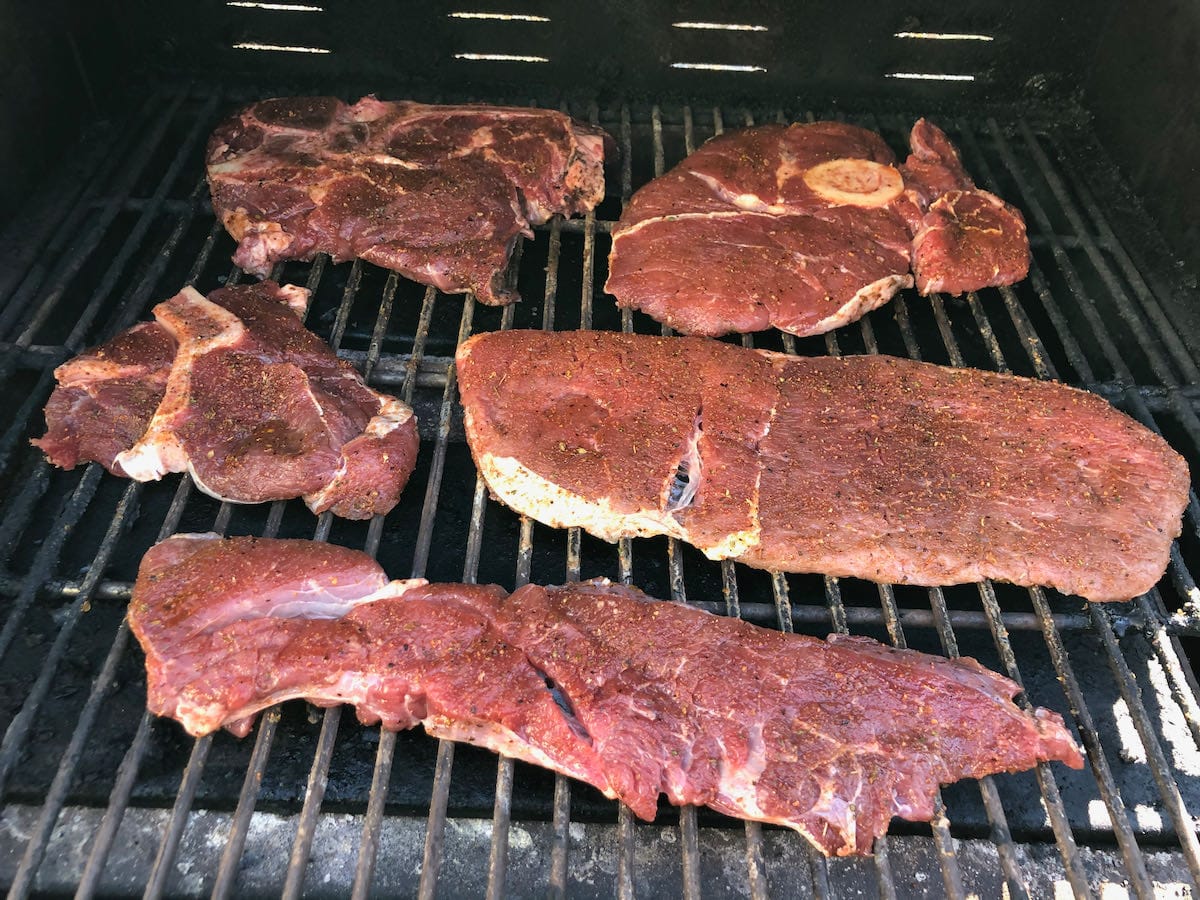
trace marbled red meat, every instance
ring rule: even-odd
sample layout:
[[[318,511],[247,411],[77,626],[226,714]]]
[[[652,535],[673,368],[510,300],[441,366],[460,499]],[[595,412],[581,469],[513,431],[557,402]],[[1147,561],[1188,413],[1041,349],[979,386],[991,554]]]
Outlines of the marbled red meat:
[[[652,820],[661,794],[674,804],[705,805],[726,814],[793,827],[826,854],[867,853],[893,817],[928,821],[938,785],[1058,759],[1078,769],[1083,759],[1058,714],[1042,708],[1026,714],[1011,702],[1019,687],[968,658],[953,660],[885,647],[867,638],[834,636],[827,641],[769,630],[672,603],[653,601],[634,589],[597,581],[545,588],[530,584],[509,595],[498,587],[387,581],[382,569],[365,554],[311,542],[180,534],[152,548],[144,558],[130,607],[130,625],[146,652],[149,708],[201,736],[223,726],[245,736],[258,710],[299,696],[321,705],[353,703],[362,721],[397,730],[421,724],[432,735],[471,742],[585,781]]]
[[[494,496],[517,511],[554,527],[578,526],[603,539],[664,534],[692,543],[713,559],[731,558],[759,568],[865,578],[880,582],[945,585],[991,578],[1023,585],[1047,585],[1097,601],[1128,599],[1151,589],[1165,570],[1190,489],[1187,463],[1159,437],[1097,396],[1059,384],[887,357],[803,358],[701,339],[590,332],[560,333],[510,331],[475,336],[459,348],[456,365],[468,439],[476,464]]]
[[[126,476],[115,457],[135,443],[145,432],[163,396],[176,350],[175,339],[157,321],[139,324],[117,336],[107,343],[84,353],[55,369],[57,385],[48,402],[45,412],[48,429],[46,435],[31,442],[42,449],[51,463],[62,468],[71,469],[81,462],[96,461],[115,474]]]
[[[208,144],[208,173],[215,210],[239,245],[234,260],[240,267],[264,277],[278,260],[309,259],[321,251],[339,261],[359,257],[450,293],[473,291],[485,304],[509,303],[518,298],[505,284],[505,270],[517,237],[556,214],[571,216],[591,210],[603,197],[604,133],[555,111],[477,106],[431,106],[409,102],[382,102],[366,96],[351,107],[332,97],[302,97],[265,100],[251,105],[219,126]]]
[[[720,135],[634,195],[614,231],[606,288],[621,306],[636,308],[684,333],[709,335],[777,328],[798,335],[819,334],[855,320],[913,284],[912,270],[919,290],[955,293],[1014,282],[1027,275],[1029,246],[1021,214],[991,194],[975,188],[945,134],[922,118],[912,127],[910,157],[899,167],[888,145],[874,132],[839,122],[763,126]]]
[[[413,411],[399,400],[369,389],[355,370],[300,323],[309,295],[304,288],[265,283],[219,289],[206,298],[190,287],[154,309],[156,322],[140,325],[58,369],[59,384],[46,407],[48,434],[36,443],[54,464],[70,469],[80,461],[97,461],[113,473],[143,481],[156,480],[170,472],[190,471],[200,489],[220,499],[248,503],[303,497],[312,510],[357,519],[388,512],[395,504],[415,464],[418,440]]]

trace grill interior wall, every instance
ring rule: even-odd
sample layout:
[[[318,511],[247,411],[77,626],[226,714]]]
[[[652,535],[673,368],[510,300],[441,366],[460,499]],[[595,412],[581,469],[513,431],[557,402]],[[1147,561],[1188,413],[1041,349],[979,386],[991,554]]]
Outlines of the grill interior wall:
[[[610,225],[633,190],[717,131],[757,121],[805,119],[808,109],[690,104],[578,106],[571,113],[603,124],[623,147],[603,206],[585,220],[548,225],[522,246],[515,274],[525,302],[501,311],[425,289],[368,265],[286,264],[278,275],[315,289],[307,323],[382,385],[412,401],[422,422],[419,466],[396,511],[369,524],[314,518],[298,502],[246,507],[216,503],[176,477],[149,486],[121,482],[93,466],[67,473],[49,469],[26,441],[38,433],[55,363],[129,325],[187,281],[207,292],[230,278],[231,241],[212,217],[202,173],[202,141],[233,100],[218,93],[183,89],[155,92],[132,117],[87,145],[61,181],[37,198],[41,215],[16,223],[18,265],[0,272],[0,376],[20,407],[0,436],[0,561],[5,617],[0,628],[0,792],[4,801],[0,879],[18,889],[220,893],[265,891],[490,892],[653,893],[727,889],[752,895],[873,890],[905,896],[939,884],[950,894],[1047,896],[1057,880],[1080,892],[1114,880],[1141,890],[1200,878],[1192,812],[1200,808],[1200,709],[1179,640],[1200,633],[1193,571],[1200,556],[1200,513],[1193,497],[1175,557],[1159,592],[1104,610],[1051,594],[994,584],[927,591],[810,576],[780,576],[707,561],[693,549],[661,539],[609,544],[524,521],[485,497],[463,440],[451,361],[456,343],[471,333],[510,327],[659,329],[640,314],[622,316],[602,290]],[[821,860],[795,835],[695,811],[663,808],[654,826],[640,824],[589,788],[478,750],[359,726],[350,714],[292,704],[264,716],[253,737],[188,739],[177,726],[145,717],[143,664],[121,621],[138,559],[153,540],[177,530],[315,537],[370,550],[392,575],[514,584],[604,576],[766,625],[818,634],[844,629],[932,652],[966,654],[1022,680],[1030,701],[1062,711],[1088,749],[1090,765],[1080,774],[1057,767],[945,788],[945,820],[933,828],[897,822],[873,860]],[[756,334],[746,343],[805,354],[878,352],[1062,380],[1095,390],[1167,437],[1195,466],[1200,465],[1200,380],[1169,278],[1134,263],[1122,236],[1152,230],[1134,211],[1111,220],[1089,171],[1073,164],[1078,153],[1101,159],[1094,134],[1070,120],[997,114],[942,119],[980,183],[1021,206],[1030,225],[1035,267],[1028,282],[959,299],[904,297],[830,336],[798,340]],[[911,117],[865,112],[850,119],[878,130],[898,148]]]

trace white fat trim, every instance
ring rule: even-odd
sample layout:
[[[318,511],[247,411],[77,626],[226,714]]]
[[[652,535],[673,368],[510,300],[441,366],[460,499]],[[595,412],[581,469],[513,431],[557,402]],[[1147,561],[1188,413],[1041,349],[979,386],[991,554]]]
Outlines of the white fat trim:
[[[431,736],[481,746],[507,757],[535,764],[552,771],[590,783],[590,773],[580,768],[568,765],[544,752],[509,729],[497,724],[473,724],[451,721],[443,716],[428,716],[422,723],[426,732]],[[608,799],[616,799],[616,794],[609,785],[595,785]]]
[[[844,305],[834,313],[802,332],[803,335],[818,334],[830,331],[857,320],[867,313],[881,306],[890,300],[901,290],[913,286],[912,275],[889,275],[862,288]],[[785,331],[791,330],[784,325],[778,326]]]
[[[644,537],[666,535],[687,541],[686,532],[670,515],[659,509],[645,508],[632,513],[617,513],[605,497],[590,499],[566,490],[531,471],[516,459],[481,453],[479,457],[480,469],[493,493],[509,507],[552,527],[564,528],[578,526],[600,539],[614,542],[623,537]]]
[[[770,217],[769,213],[752,210],[735,209],[726,211],[716,211],[700,213],[676,213],[653,217],[642,220],[614,234],[614,240],[633,234],[645,227],[661,222],[683,220],[739,218],[751,215],[762,215]]]

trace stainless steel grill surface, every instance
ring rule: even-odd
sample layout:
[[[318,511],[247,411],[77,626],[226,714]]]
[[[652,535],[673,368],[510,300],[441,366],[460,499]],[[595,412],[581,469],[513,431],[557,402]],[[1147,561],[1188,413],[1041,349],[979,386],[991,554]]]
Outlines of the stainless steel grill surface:
[[[811,118],[807,109],[622,104],[566,110],[605,127],[621,145],[604,204],[581,221],[551,221],[520,247],[511,273],[525,302],[498,310],[419,286],[361,262],[335,266],[325,259],[276,267],[273,277],[314,291],[307,323],[364,373],[417,408],[423,439],[416,472],[395,511],[365,524],[312,516],[299,501],[250,507],[219,504],[179,477],[147,485],[112,478],[95,465],[62,473],[26,443],[38,434],[55,364],[128,326],[187,282],[204,292],[242,277],[228,262],[234,244],[212,215],[203,178],[202,143],[218,120],[247,97],[162,87],[127,121],[92,134],[63,174],[9,230],[0,280],[0,372],[10,412],[0,431],[0,879],[13,894],[306,895],[849,896],[1097,896],[1117,885],[1136,896],[1183,896],[1200,885],[1200,702],[1182,645],[1200,635],[1200,509],[1193,495],[1167,577],[1148,596],[1103,608],[1047,592],[987,583],[941,590],[767,573],[709,562],[691,548],[663,539],[606,543],[537,525],[489,501],[463,440],[452,359],[456,344],[475,332],[515,327],[660,331],[657,323],[617,307],[602,291],[611,226],[631,192],[718,131],[755,122]],[[1056,766],[947,787],[932,827],[897,823],[869,859],[823,860],[793,833],[666,806],[649,826],[586,787],[469,747],[362,727],[344,712],[289,704],[265,714],[250,738],[188,738],[176,724],[146,715],[143,661],[122,619],[138,559],[156,539],[184,530],[333,540],[377,555],[391,576],[522,585],[606,575],[664,596],[785,630],[857,632],[931,652],[969,655],[1023,683],[1027,702],[1060,710],[1077,733],[1091,764],[1080,773]],[[997,112],[939,119],[981,184],[1018,204],[1029,223],[1035,261],[1028,281],[959,298],[904,296],[847,328],[803,340],[770,332],[741,338],[746,344],[805,354],[885,353],[1065,381],[1098,392],[1167,438],[1200,471],[1200,372],[1171,273],[1126,249],[1149,229],[1135,205],[1118,202],[1120,187],[1089,129],[1071,117],[1026,118]],[[849,115],[900,147],[912,113]]]

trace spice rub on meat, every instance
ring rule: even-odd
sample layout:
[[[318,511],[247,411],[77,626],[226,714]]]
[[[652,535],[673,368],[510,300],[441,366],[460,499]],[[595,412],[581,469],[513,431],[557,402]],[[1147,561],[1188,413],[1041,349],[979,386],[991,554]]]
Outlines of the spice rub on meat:
[[[922,118],[914,125],[909,138],[912,153],[901,165],[878,133],[840,122],[764,126],[729,132],[710,141],[670,171],[636,191],[614,231],[606,288],[622,307],[636,308],[684,333],[714,336],[776,327],[796,335],[820,334],[856,320],[914,283],[922,294],[940,291],[954,294],[1022,280],[1029,269],[1029,245],[1021,213],[994,195],[976,188],[944,133]]]
[[[130,625],[146,653],[148,705],[152,712],[176,718],[195,736],[224,727],[245,736],[260,709],[301,696],[319,705],[354,704],[361,720],[395,730],[422,725],[430,735],[474,743],[589,783],[649,821],[656,813],[659,798],[796,829],[825,854],[868,853],[894,816],[920,822],[932,818],[938,785],[1057,760],[1079,769],[1083,758],[1058,714],[1045,709],[1021,710],[1011,701],[1019,686],[973,661],[889,649],[868,638],[833,636],[828,641],[775,631],[672,603],[653,601],[636,590],[600,581],[550,587],[527,585],[510,594],[499,587],[387,580],[381,568],[364,553],[306,541],[178,535],[151,548],[142,562],[130,607]]]
[[[58,384],[46,407],[47,435],[32,442],[43,449],[51,463],[66,468],[94,460],[114,474],[142,481],[156,480],[171,472],[189,471],[200,489],[219,499],[247,503],[302,497],[312,510],[350,518],[368,518],[393,508],[415,464],[418,442],[415,418],[407,404],[369,388],[350,363],[340,359],[300,322],[308,301],[307,289],[268,282],[217,289],[206,298],[190,287],[154,308],[155,322],[139,325],[56,369]]]
[[[264,277],[278,260],[307,259],[322,251],[338,261],[361,258],[452,294],[471,291],[486,304],[502,304],[519,299],[505,284],[505,271],[517,237],[556,214],[569,216],[588,212],[603,198],[605,134],[555,111],[487,106],[433,106],[410,102],[383,102],[369,95],[351,106],[331,97],[299,97],[264,100],[250,105],[220,125],[209,140],[207,162],[214,209],[239,246],[233,260],[248,271]]]
[[[991,578],[1023,585],[1046,585],[1096,601],[1126,600],[1150,589],[1164,572],[1189,492],[1187,463],[1158,436],[1095,395],[1055,383],[879,356],[803,358],[694,338],[669,338],[596,332],[562,333],[512,331],[475,336],[458,348],[457,367],[468,443],[492,494],[513,509],[554,527],[578,526],[603,539],[664,534],[689,542],[714,559],[732,558],[755,567],[922,585],[945,585]]]

